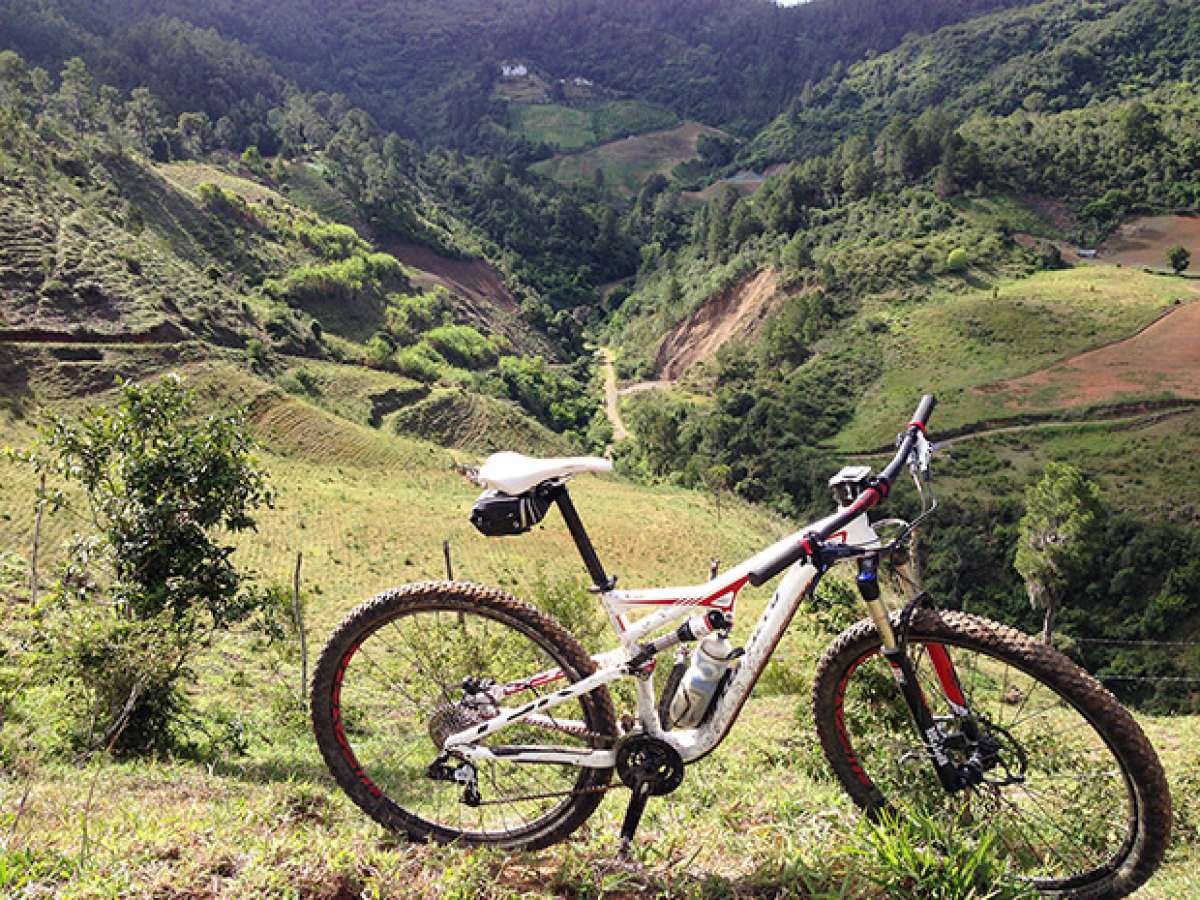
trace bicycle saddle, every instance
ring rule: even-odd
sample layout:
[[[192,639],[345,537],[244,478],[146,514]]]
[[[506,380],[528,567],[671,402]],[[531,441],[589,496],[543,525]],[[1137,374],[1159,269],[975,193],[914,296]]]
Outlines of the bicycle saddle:
[[[589,472],[600,473],[613,471],[611,461],[596,457],[551,458],[545,459],[533,458],[509,451],[492,454],[478,470],[477,479],[484,486],[509,495],[521,494],[550,479],[566,477]]]

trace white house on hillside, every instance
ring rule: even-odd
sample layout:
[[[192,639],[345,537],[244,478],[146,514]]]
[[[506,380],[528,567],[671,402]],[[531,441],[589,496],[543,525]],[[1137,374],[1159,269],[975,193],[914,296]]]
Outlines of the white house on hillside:
[[[522,78],[528,76],[529,72],[527,65],[517,63],[504,63],[501,67],[502,78]]]

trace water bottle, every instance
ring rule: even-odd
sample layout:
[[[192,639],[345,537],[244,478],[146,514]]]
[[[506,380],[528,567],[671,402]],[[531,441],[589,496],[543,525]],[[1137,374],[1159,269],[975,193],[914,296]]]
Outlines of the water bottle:
[[[724,635],[710,634],[695,648],[690,666],[684,675],[672,700],[669,711],[672,727],[693,728],[698,726],[706,715],[724,676],[742,654],[740,650],[735,650]]]

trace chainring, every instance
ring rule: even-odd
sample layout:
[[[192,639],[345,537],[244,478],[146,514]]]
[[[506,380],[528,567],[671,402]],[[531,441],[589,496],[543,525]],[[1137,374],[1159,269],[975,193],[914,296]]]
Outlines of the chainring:
[[[635,790],[645,786],[651,796],[659,796],[671,793],[682,783],[684,776],[684,763],[677,750],[665,741],[645,735],[633,735],[619,743],[616,756],[616,768],[619,776],[625,785]]]

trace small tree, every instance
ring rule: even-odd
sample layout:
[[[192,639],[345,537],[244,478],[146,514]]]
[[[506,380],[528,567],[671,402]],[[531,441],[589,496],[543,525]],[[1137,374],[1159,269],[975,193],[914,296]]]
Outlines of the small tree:
[[[1104,513],[1098,488],[1074,467],[1064,463],[1050,463],[1037,483],[1027,489],[1025,500],[1026,510],[1019,524],[1019,542],[1014,565],[1024,580],[1031,605],[1044,611],[1042,641],[1049,644],[1058,610],[1068,591],[1079,585],[1094,551]]]
[[[1175,245],[1167,249],[1165,255],[1168,263],[1176,275],[1180,274],[1190,266],[1191,254],[1189,250],[1181,245]]]
[[[966,270],[969,262],[969,258],[966,250],[962,248],[954,248],[948,255],[945,268],[949,272],[960,273]]]
[[[187,705],[179,684],[189,674],[188,663],[216,631],[250,616],[265,602],[263,593],[248,589],[230,558],[234,548],[217,541],[216,532],[237,532],[255,527],[251,512],[271,498],[264,476],[252,456],[252,444],[240,412],[200,417],[195,396],[174,376],[145,387],[126,385],[114,407],[96,407],[77,417],[52,416],[43,432],[41,450],[24,456],[40,471],[80,485],[85,502],[84,519],[93,523],[94,532],[73,538],[60,578],[49,598],[44,632],[45,660],[42,673],[83,701],[75,709],[83,743],[135,751],[171,748],[176,742],[171,727]],[[66,505],[63,492],[55,490],[46,496],[56,509]]]
[[[705,468],[702,473],[702,477],[705,487],[712,495],[714,499],[717,521],[720,522],[721,501],[722,495],[731,489],[731,477],[732,471],[730,466],[723,464],[715,464]]]

